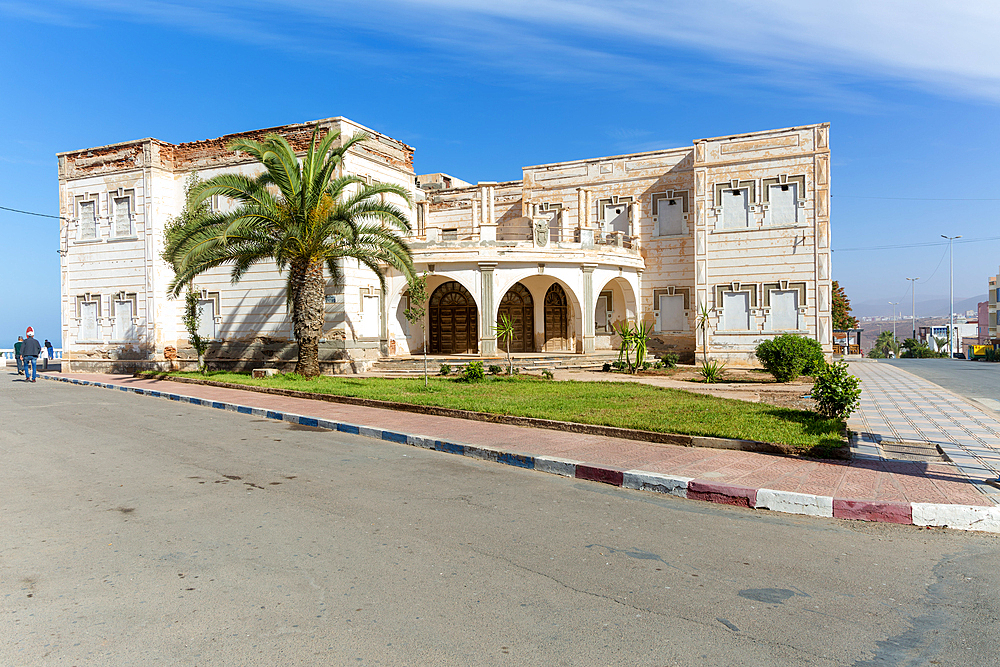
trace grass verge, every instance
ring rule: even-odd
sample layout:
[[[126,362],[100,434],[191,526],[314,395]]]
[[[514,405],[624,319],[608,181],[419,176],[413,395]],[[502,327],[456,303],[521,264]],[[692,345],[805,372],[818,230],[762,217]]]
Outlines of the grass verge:
[[[425,390],[423,377],[412,379],[363,378],[327,376],[309,379],[290,374],[255,380],[246,374],[219,371],[206,374],[177,372],[170,375],[246,385],[458,409],[501,415],[519,416],[679,434],[744,439],[787,445],[802,453],[823,455],[823,451],[842,446],[843,421],[824,418],[815,413],[638,384],[613,382],[555,382],[532,377],[492,377],[472,383],[452,378],[433,377]]]

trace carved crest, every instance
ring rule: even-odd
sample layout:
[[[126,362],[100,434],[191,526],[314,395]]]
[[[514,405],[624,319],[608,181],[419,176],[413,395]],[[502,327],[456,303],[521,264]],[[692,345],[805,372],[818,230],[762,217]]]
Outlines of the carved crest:
[[[547,246],[549,239],[549,222],[546,220],[535,220],[533,224],[534,237],[535,245],[541,247]]]

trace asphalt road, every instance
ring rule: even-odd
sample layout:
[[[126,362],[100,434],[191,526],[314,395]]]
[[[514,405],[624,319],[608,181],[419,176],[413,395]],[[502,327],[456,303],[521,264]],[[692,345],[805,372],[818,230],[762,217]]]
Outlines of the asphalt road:
[[[996,665],[1000,634],[998,538],[990,535],[780,515],[636,492],[387,443],[112,391],[41,381],[31,385],[0,375],[0,666],[235,665]]]
[[[1000,364],[976,361],[941,359],[907,359],[879,360],[878,362],[892,365],[919,376],[963,397],[975,399],[984,398],[996,400],[1000,399]],[[998,406],[990,405],[994,410]]]

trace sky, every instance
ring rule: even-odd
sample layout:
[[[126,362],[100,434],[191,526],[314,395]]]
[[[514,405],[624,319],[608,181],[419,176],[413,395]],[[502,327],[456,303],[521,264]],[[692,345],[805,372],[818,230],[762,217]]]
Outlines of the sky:
[[[995,158],[1000,132],[1000,2],[900,0],[818,2],[705,0],[513,0],[486,2],[471,0],[46,0],[0,0],[0,207],[50,216],[58,215],[57,152],[149,137],[176,143],[341,115],[416,147],[416,173],[446,172],[467,181],[519,179],[522,166],[690,145],[694,139],[822,122],[831,122],[833,274],[855,305],[911,304],[910,278],[917,277],[915,300],[920,301],[949,296],[949,247],[941,235],[963,236],[953,244],[955,301],[982,295],[1000,263],[1000,163]],[[28,324],[43,338],[60,339],[58,219],[0,210],[0,347],[9,347]]]

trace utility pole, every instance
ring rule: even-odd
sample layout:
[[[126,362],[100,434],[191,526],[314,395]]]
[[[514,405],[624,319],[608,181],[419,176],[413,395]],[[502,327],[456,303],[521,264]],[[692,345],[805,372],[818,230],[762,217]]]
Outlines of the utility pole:
[[[896,341],[896,313],[895,306],[899,305],[899,302],[889,302],[889,305],[893,306],[893,340]]]
[[[955,335],[954,322],[954,274],[953,251],[953,240],[961,238],[961,235],[952,237],[941,235],[942,237],[949,240],[950,268],[950,312],[949,317],[950,321],[949,332],[949,357],[954,360],[954,354],[953,343]]]
[[[915,278],[906,278],[906,280],[911,281],[911,314],[912,336],[914,340],[916,339],[915,318],[915,283],[921,278],[917,277]]]

